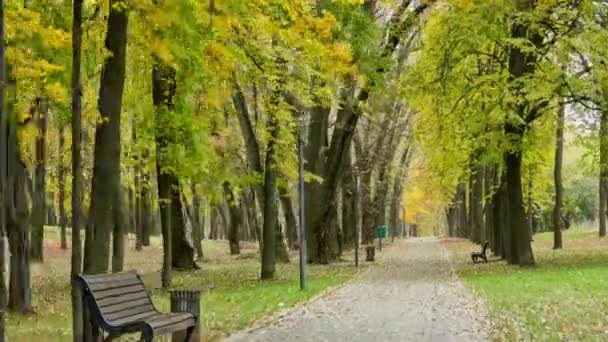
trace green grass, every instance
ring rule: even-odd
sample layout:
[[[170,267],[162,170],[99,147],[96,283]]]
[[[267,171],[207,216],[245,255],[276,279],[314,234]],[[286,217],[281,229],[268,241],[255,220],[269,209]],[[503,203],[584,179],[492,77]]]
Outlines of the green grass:
[[[227,242],[221,241],[204,241],[204,247],[206,256],[200,270],[186,273],[182,272],[174,273],[173,288],[211,288],[203,293],[201,301],[204,332],[208,340],[216,340],[227,334],[244,328],[261,318],[281,309],[290,307],[321,293],[327,289],[344,283],[353,278],[358,272],[349,261],[328,266],[310,266],[307,281],[307,290],[299,291],[299,278],[297,258],[289,264],[277,265],[276,278],[271,281],[259,281],[259,264],[256,244],[242,243],[242,256],[229,256]],[[70,289],[67,281],[69,273],[69,250],[60,250],[54,229],[48,229],[45,250],[45,263],[41,265],[33,265],[32,273],[33,287],[33,304],[36,308],[37,314],[32,316],[8,315],[6,331],[8,341],[71,341],[71,316]],[[151,247],[146,248],[141,253],[128,248],[126,255],[126,269],[134,269],[143,274],[148,288],[158,287],[162,253],[159,240],[153,239]],[[158,289],[153,291],[153,300],[160,311],[169,311],[168,293]],[[128,336],[121,340],[136,340],[136,336]]]
[[[589,229],[572,229],[564,233],[565,245],[563,250],[552,250],[552,233],[543,233],[535,236],[534,248],[537,266],[532,268],[521,268],[517,266],[509,266],[502,262],[472,265],[466,255],[477,248],[467,242],[445,242],[457,259],[457,268],[461,276],[470,287],[490,305],[491,318],[495,324],[495,336],[496,340],[557,341],[593,341],[608,340],[608,240],[597,238],[597,232]]]

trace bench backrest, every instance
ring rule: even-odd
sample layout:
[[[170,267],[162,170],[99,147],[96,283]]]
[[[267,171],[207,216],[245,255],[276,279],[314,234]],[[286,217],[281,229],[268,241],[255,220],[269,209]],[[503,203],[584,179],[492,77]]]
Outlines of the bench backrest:
[[[114,327],[127,325],[158,314],[145,288],[142,280],[136,272],[132,272],[112,273],[93,275],[77,275],[75,279],[83,291],[86,302],[95,318],[104,328],[109,329]]]
[[[489,245],[489,241],[486,241],[483,246],[481,253],[481,254],[485,254]]]

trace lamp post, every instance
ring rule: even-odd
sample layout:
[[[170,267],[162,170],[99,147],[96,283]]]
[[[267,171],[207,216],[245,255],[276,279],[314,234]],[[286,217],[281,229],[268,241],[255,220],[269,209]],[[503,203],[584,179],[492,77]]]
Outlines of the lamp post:
[[[306,229],[305,224],[305,219],[304,215],[305,211],[304,182],[304,150],[308,118],[308,114],[306,114],[301,116],[299,120],[298,145],[298,153],[299,175],[298,187],[299,203],[299,257],[300,279],[300,291],[305,289],[307,263]]]

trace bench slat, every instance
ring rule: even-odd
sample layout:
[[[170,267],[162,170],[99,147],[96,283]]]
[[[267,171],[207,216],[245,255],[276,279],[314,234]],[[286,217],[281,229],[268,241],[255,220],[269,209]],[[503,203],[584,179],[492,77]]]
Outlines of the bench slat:
[[[100,308],[103,316],[110,314],[121,311],[140,306],[145,305],[153,305],[149,298],[145,297],[140,299],[130,300],[125,302],[123,301],[117,304],[111,305],[104,307]]]
[[[124,296],[116,297],[110,297],[102,299],[96,301],[98,305],[102,310],[110,306],[126,302],[127,301],[131,301],[144,298],[149,298],[148,292],[136,292]]]
[[[114,320],[111,324],[114,326],[118,326],[125,325],[136,322],[143,322],[144,320],[153,316],[160,315],[157,313],[146,312],[148,313],[143,313],[120,319]]]
[[[193,316],[187,313],[180,313],[162,314],[157,312],[143,282],[135,271],[127,272],[77,276],[87,288],[86,295],[90,296],[86,303],[92,307],[97,313],[94,317],[99,320],[102,327],[115,336],[139,331],[148,335],[158,336],[190,328],[194,326],[196,322]]]
[[[139,292],[145,292],[147,293],[142,283],[135,285],[129,286],[100,291],[92,291],[94,298],[98,301],[105,298],[112,297],[117,297],[128,298],[128,295]]]
[[[190,319],[192,319],[192,315],[187,313],[174,313],[170,314],[163,314],[158,316],[151,319],[147,319],[145,322],[153,328],[156,329],[165,326],[178,323]]]
[[[135,277],[136,278],[130,278],[118,280],[109,281],[90,284],[88,286],[91,291],[100,291],[108,289],[124,287],[134,285],[140,284],[142,283],[140,279]]]
[[[103,314],[104,318],[110,323],[117,320],[124,318],[133,316],[138,314],[147,313],[151,313],[155,314],[157,313],[154,308],[151,304],[145,304],[145,305],[133,307],[129,309],[119,311],[109,314]]]
[[[178,331],[182,331],[194,326],[195,322],[193,318],[188,319],[182,322],[171,325],[166,326],[156,329],[153,330],[154,334],[154,336],[159,336]]]
[[[123,273],[107,273],[92,275],[85,275],[81,277],[85,280],[88,285],[91,285],[97,283],[101,283],[109,281],[115,281],[135,278],[139,278],[135,272],[125,272]]]

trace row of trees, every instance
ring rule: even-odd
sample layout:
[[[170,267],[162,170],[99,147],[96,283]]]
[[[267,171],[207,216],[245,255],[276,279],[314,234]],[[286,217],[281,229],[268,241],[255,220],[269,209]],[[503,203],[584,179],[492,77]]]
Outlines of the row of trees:
[[[295,191],[298,134],[305,131],[306,213],[309,262],[323,264],[339,260],[342,253],[354,247],[360,236],[363,243],[372,243],[377,225],[389,224],[392,236],[400,235],[401,201],[413,136],[408,132],[415,115],[400,96],[398,83],[417,36],[418,19],[430,4],[404,0],[391,8],[375,1],[330,0],[324,1],[239,1],[57,0],[27,1],[0,0],[0,39],[5,42],[0,51],[0,119],[0,180],[2,231],[8,238],[11,253],[8,309],[19,313],[31,310],[30,262],[44,262],[44,226],[48,216],[59,216],[62,248],[72,248],[72,274],[122,271],[124,265],[125,235],[136,234],[136,250],[145,247],[159,222],[163,243],[162,286],[171,287],[172,269],[197,269],[196,257],[201,258],[205,225],[210,227],[209,237],[219,237],[218,222],[222,221],[231,254],[240,253],[240,239],[258,240],[261,252],[261,279],[273,279],[276,261],[289,261],[288,249],[298,249]],[[72,289],[74,341],[83,340],[82,305],[76,288]],[[3,263],[0,259],[0,302],[5,300]]]
[[[541,168],[549,163],[554,166],[553,222],[556,248],[562,248],[563,208],[564,195],[562,173],[565,118],[570,116],[577,125],[577,134],[591,131],[591,135],[578,137],[584,141],[597,140],[588,151],[596,158],[595,169],[600,171],[599,236],[606,235],[606,170],[608,166],[602,152],[606,151],[605,108],[605,69],[603,44],[599,43],[606,35],[606,4],[601,1],[542,1],[516,0],[512,1],[450,1],[448,6],[437,7],[425,26],[420,56],[405,78],[411,104],[422,113],[417,124],[421,143],[437,178],[436,187],[448,209],[449,234],[468,238],[479,243],[487,239],[495,252],[513,264],[528,265],[535,264],[530,242],[535,208],[534,197],[548,182]],[[414,84],[413,78],[423,81]]]

